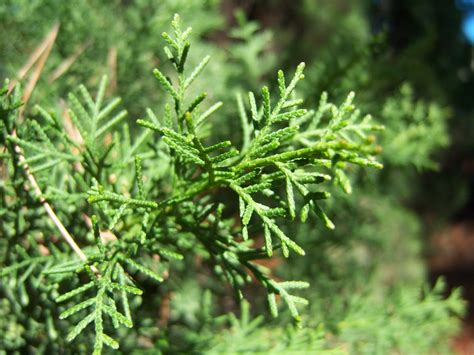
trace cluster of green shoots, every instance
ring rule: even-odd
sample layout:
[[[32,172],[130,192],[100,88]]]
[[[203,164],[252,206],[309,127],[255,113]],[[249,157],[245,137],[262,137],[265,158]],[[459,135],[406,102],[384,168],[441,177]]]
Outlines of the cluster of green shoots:
[[[327,229],[336,227],[324,210],[324,201],[331,196],[324,188],[332,182],[350,194],[352,189],[348,173],[354,166],[382,168],[374,159],[380,148],[374,144],[373,132],[382,128],[371,123],[370,116],[362,117],[353,105],[354,93],[339,106],[329,103],[324,93],[316,110],[300,108],[303,102],[296,94],[297,85],[304,77],[304,63],[299,65],[290,80],[279,70],[275,91],[263,86],[260,94],[237,95],[236,119],[241,121],[241,138],[240,142],[216,141],[208,132],[213,120],[218,120],[221,103],[207,104],[206,93],[193,93],[193,82],[205,69],[210,58],[206,57],[191,71],[186,66],[190,45],[190,29],[182,31],[177,15],[172,22],[173,34],[164,33],[165,52],[175,71],[168,76],[158,68],[153,71],[157,81],[169,97],[169,101],[159,113],[147,108],[147,116],[131,127],[126,122],[127,111],[118,109],[121,99],[106,99],[107,78],[101,81],[95,97],[82,85],[75,94],[69,94],[68,109],[61,115],[37,106],[33,117],[22,122],[15,94],[3,89],[0,128],[3,166],[8,177],[2,184],[0,217],[4,222],[1,228],[16,256],[0,272],[2,277],[18,278],[21,273],[25,276],[17,286],[34,274],[51,285],[44,291],[54,296],[61,310],[59,318],[72,322],[68,340],[73,341],[79,334],[92,331],[94,335],[94,353],[99,354],[105,345],[115,349],[120,345],[112,336],[113,328],[133,326],[132,300],[144,293],[139,283],[144,275],[159,284],[173,277],[171,264],[192,262],[197,254],[210,265],[216,278],[232,285],[237,298],[244,298],[244,285],[257,282],[266,290],[271,314],[277,317],[280,301],[286,304],[294,320],[300,320],[299,307],[309,301],[293,292],[310,287],[306,281],[281,281],[259,261],[281,255],[287,259],[291,254],[306,255],[305,251],[285,230],[285,224],[305,222],[309,218],[317,218]]]

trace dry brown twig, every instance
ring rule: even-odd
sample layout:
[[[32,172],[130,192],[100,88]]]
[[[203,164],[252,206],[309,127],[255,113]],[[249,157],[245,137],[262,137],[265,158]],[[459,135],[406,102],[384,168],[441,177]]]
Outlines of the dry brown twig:
[[[114,93],[117,88],[117,48],[115,47],[111,47],[108,52],[107,63],[108,63],[109,73],[110,77],[109,82],[108,94]]]
[[[25,88],[22,98],[23,105],[20,108],[20,120],[21,120],[25,109],[27,104],[40,77],[55,41],[59,30],[59,24],[55,24],[44,40],[48,44],[44,47],[44,51],[38,59],[37,64]]]
[[[48,82],[51,83],[58,79],[60,77],[65,73],[67,72],[69,68],[73,65],[86,49],[92,44],[92,40],[89,40],[81,45],[76,49],[72,55],[67,58],[50,74],[48,78]]]
[[[9,87],[8,94],[11,93],[18,82],[20,80],[29,72],[32,67],[45,52],[49,47],[51,47],[54,42],[56,37],[59,30],[59,24],[55,24],[37,48],[33,51],[28,60],[18,72],[16,79],[10,82]]]

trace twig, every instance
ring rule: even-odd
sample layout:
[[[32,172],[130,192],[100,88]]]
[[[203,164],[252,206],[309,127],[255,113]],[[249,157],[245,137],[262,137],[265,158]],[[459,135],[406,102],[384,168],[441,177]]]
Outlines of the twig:
[[[22,96],[23,105],[20,109],[20,118],[21,118],[28,102],[45,65],[55,41],[57,34],[59,30],[59,24],[56,24],[48,37],[47,36],[48,41],[47,42],[48,44],[44,51],[43,55],[38,59],[38,63],[35,69],[31,75],[30,79],[27,84],[24,91],[23,98]]]
[[[110,82],[108,90],[108,94],[112,93],[116,90],[117,86],[117,48],[115,47],[111,47],[108,52],[107,62],[108,64],[110,79],[109,83]]]
[[[48,78],[48,82],[51,83],[58,79],[60,77],[65,73],[67,72],[69,68],[73,65],[85,50],[92,44],[92,40],[89,40],[78,47],[72,55],[67,58],[50,74]]]
[[[64,226],[55,213],[50,204],[46,201],[38,184],[35,178],[32,174],[30,169],[19,146],[15,144],[14,147],[15,151],[27,177],[35,192],[50,218],[58,229],[60,233],[69,245],[79,257],[81,260],[86,261],[87,257]],[[16,132],[12,135],[16,137]]]
[[[22,79],[43,54],[48,47],[54,42],[58,32],[59,28],[59,24],[55,24],[45,37],[41,43],[33,52],[30,56],[28,60],[18,72],[16,79],[10,82],[9,86],[8,95],[12,92],[18,81]]]

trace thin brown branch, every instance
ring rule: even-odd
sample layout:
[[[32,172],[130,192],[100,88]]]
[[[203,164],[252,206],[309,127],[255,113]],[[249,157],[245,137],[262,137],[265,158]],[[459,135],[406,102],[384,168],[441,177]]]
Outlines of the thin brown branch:
[[[108,94],[111,94],[116,91],[117,87],[117,48],[115,47],[111,47],[108,52],[107,63],[108,63],[109,75],[109,87],[107,91]]]
[[[48,33],[37,48],[33,51],[28,60],[22,67],[18,72],[16,79],[10,82],[9,87],[8,94],[11,93],[18,82],[20,80],[29,72],[32,67],[44,53],[51,44],[54,43],[56,37],[59,29],[59,24],[55,24]]]
[[[68,244],[74,252],[78,255],[81,260],[85,262],[87,261],[87,257],[75,241],[71,234],[67,230],[58,217],[55,213],[52,207],[46,200],[43,195],[42,191],[31,171],[19,146],[15,144],[14,147],[16,153],[19,161],[23,168],[27,178],[33,188],[34,191],[47,213],[49,217],[59,231],[62,237]],[[96,267],[92,266],[91,269],[95,274],[100,275],[99,271]],[[17,137],[16,136],[16,132],[13,132],[13,136]]]
[[[48,78],[48,82],[51,83],[53,82],[63,75],[63,74],[67,72],[70,67],[74,64],[84,51],[92,44],[92,43],[91,39],[81,45],[76,49],[72,55],[67,58],[50,74]]]
[[[21,148],[17,145],[15,145],[14,148],[20,162],[24,170],[28,180],[33,188],[35,193],[52,221],[59,231],[61,235],[78,256],[81,260],[86,261],[87,257],[64,226],[55,213],[51,205],[47,202],[43,196],[41,189],[38,184],[29,167],[25,160],[24,156],[22,153]],[[13,135],[16,136],[16,133]]]
[[[38,59],[38,63],[33,72],[25,88],[22,99],[23,105],[20,109],[20,118],[21,118],[34,89],[36,84],[40,77],[55,41],[57,34],[59,30],[59,24],[56,24],[53,29],[54,30],[49,38],[48,46],[46,48],[42,56]]]

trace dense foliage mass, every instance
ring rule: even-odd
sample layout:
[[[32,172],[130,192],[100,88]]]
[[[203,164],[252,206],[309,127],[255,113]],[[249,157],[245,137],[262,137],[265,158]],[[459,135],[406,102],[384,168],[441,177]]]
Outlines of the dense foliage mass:
[[[272,35],[236,10],[236,25],[229,31],[215,1],[179,1],[83,2],[41,1],[34,2],[8,1],[0,5],[1,29],[15,41],[0,43],[0,73],[15,79],[34,69],[24,85],[8,80],[1,91],[0,126],[0,277],[0,349],[5,352],[105,352],[113,349],[158,352],[228,352],[313,351],[333,353],[408,353],[414,349],[420,353],[449,348],[448,337],[456,331],[464,306],[457,290],[445,298],[445,285],[440,279],[432,289],[426,281],[421,255],[420,223],[415,214],[401,203],[416,189],[414,168],[431,169],[438,165],[432,154],[449,143],[446,125],[448,110],[438,104],[418,99],[410,84],[395,85],[381,98],[377,67],[382,65],[373,53],[361,8],[354,5],[337,31],[321,20],[321,27],[334,32],[354,27],[350,41],[358,44],[334,62],[331,53],[340,53],[340,41],[328,41],[317,54],[306,52],[310,33],[286,44],[309,63],[293,66],[294,57],[277,59]],[[319,17],[310,2],[303,2],[301,22]],[[331,16],[337,16],[337,3],[321,5]],[[179,12],[195,29],[181,28],[180,19],[174,12]],[[31,62],[19,72],[16,63]],[[229,32],[225,39],[219,38],[219,29]],[[275,71],[276,64],[291,68]],[[352,88],[361,92],[356,101]]]

